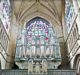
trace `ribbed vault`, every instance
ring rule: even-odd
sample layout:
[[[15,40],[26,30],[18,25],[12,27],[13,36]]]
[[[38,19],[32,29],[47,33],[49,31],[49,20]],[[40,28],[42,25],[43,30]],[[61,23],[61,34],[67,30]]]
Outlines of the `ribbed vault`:
[[[13,0],[12,3],[12,7],[14,14],[16,17],[16,19],[19,24],[24,25],[24,23],[28,22],[30,20],[35,17],[41,17],[47,20],[55,27],[54,29],[60,36],[61,34],[61,36],[58,37],[61,37],[62,36],[62,31],[61,32],[62,28],[61,30],[62,26],[61,28],[62,20],[62,0]],[[59,31],[59,34],[58,31],[56,29],[60,30]]]

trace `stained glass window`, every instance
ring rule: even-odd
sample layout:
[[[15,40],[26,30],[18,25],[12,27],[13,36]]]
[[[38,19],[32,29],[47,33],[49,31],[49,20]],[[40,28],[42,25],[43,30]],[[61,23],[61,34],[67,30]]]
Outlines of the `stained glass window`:
[[[80,0],[78,0],[78,5],[80,9]]]
[[[65,0],[65,19],[68,30],[68,34],[70,30],[71,29],[73,20],[75,17],[75,13],[73,3],[72,4],[71,0]]]
[[[8,34],[10,26],[10,21],[11,11],[10,4],[10,0],[1,0],[0,5],[0,17],[3,23],[5,29]]]
[[[57,37],[54,31],[52,26],[51,26],[49,22],[42,18],[38,17],[35,18],[29,21],[26,25],[26,27],[22,30],[22,34],[20,35],[22,35],[20,40],[17,40],[17,44],[19,44],[17,46],[23,47],[24,45],[25,49],[24,47],[25,50],[22,49],[21,54],[21,56],[25,56],[27,59],[27,56],[34,57],[32,56],[39,57],[50,57],[55,58],[59,57],[60,59],[60,51],[59,42]],[[19,49],[19,48],[19,47],[17,48],[15,49]],[[17,50],[16,51],[20,51],[18,50]],[[24,34],[23,32],[24,30]],[[20,52],[16,52],[18,53]],[[21,50],[21,47],[20,49]]]

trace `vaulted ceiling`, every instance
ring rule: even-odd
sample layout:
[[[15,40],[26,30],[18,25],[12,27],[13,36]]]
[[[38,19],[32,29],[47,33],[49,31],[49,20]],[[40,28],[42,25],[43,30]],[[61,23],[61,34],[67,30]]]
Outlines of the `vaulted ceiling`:
[[[62,20],[62,4],[63,6],[62,1],[64,0],[13,0],[12,3],[12,7],[15,17],[16,15],[16,20],[21,23],[27,22],[28,21],[35,17],[41,17],[47,20],[55,25],[61,26]]]

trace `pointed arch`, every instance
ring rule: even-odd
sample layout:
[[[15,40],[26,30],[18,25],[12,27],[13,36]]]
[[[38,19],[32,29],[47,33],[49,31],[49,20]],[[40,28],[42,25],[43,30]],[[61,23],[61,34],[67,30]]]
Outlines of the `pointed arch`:
[[[76,69],[78,75],[79,73],[80,75],[80,54],[77,54],[75,57],[73,65],[73,68]]]

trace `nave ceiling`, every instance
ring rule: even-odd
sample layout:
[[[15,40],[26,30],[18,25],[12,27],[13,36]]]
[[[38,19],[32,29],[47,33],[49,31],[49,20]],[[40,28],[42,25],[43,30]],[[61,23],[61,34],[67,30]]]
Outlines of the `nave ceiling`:
[[[52,23],[52,24],[55,28],[56,31],[59,31],[57,32],[59,35],[60,38],[62,35],[62,30],[61,32],[62,28],[61,30],[62,26],[62,10],[63,12],[62,7],[62,2],[63,4],[62,0],[13,0],[12,2],[12,6],[13,12],[16,17],[17,22],[18,22],[23,25],[24,25],[24,23],[29,21],[30,20],[35,17],[41,17],[47,20],[51,23]]]

